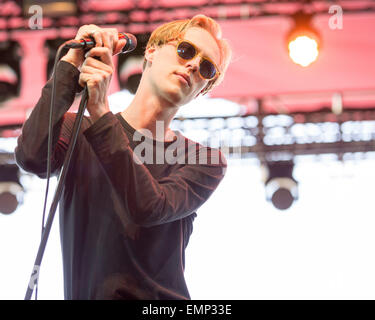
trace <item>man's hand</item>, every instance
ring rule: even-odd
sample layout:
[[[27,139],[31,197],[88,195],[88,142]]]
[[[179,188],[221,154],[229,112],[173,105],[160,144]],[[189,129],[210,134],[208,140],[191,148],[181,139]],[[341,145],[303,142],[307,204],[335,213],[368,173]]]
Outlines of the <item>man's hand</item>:
[[[66,55],[61,59],[74,65],[76,68],[81,69],[79,84],[83,87],[87,84],[88,92],[88,96],[87,109],[90,114],[91,118],[94,122],[109,111],[107,93],[114,68],[111,55],[119,53],[126,43],[125,39],[118,40],[118,30],[114,28],[100,28],[95,25],[83,25],[78,31],[75,40],[92,37],[97,45],[89,51],[85,56],[83,49],[70,49]]]
[[[119,53],[126,43],[125,39],[118,40],[118,30],[114,28],[101,28],[95,25],[91,24],[80,27],[76,35],[75,39],[78,40],[91,37],[95,39],[96,47],[105,47],[111,50],[111,55]],[[69,49],[68,53],[60,60],[66,61],[74,65],[78,69],[81,67],[84,60],[84,51],[81,49]]]
[[[87,84],[88,92],[88,96],[87,109],[90,114],[91,118],[94,122],[109,111],[108,99],[107,98],[107,93],[114,68],[112,60],[112,50],[106,47],[94,47],[87,53],[86,58],[82,66],[79,80],[79,84],[83,87]]]

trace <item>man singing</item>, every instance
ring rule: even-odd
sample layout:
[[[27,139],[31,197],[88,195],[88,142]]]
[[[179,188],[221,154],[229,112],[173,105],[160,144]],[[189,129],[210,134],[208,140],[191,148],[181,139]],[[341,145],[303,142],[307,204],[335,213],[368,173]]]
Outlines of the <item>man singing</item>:
[[[184,278],[185,253],[197,209],[209,198],[224,176],[226,162],[219,150],[203,146],[184,137],[180,132],[171,130],[169,126],[179,107],[189,102],[200,94],[206,93],[221,82],[230,60],[231,51],[226,41],[222,39],[219,24],[202,14],[191,19],[175,21],[160,26],[152,34],[146,48],[143,74],[137,91],[131,103],[121,113],[113,114],[109,109],[107,93],[114,68],[111,58],[125,45],[124,40],[118,40],[118,31],[91,25],[81,26],[75,39],[93,37],[97,45],[85,55],[82,50],[71,49],[59,62],[54,76],[57,77],[56,96],[53,114],[53,141],[52,172],[56,175],[61,169],[69,142],[75,117],[74,113],[67,112],[74,100],[76,94],[87,84],[89,98],[87,104],[88,117],[84,117],[60,201],[60,231],[63,259],[65,299],[191,299]],[[41,97],[24,125],[15,151],[17,163],[24,169],[46,178],[49,110],[52,79],[43,88]]]

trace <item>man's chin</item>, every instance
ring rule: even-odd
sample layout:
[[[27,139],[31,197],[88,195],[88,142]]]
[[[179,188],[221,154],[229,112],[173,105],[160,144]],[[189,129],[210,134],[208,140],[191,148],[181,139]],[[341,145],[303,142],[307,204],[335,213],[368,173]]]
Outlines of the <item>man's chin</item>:
[[[179,106],[185,104],[186,97],[182,91],[180,89],[176,90],[169,90],[165,95],[166,99],[170,102],[172,106]]]

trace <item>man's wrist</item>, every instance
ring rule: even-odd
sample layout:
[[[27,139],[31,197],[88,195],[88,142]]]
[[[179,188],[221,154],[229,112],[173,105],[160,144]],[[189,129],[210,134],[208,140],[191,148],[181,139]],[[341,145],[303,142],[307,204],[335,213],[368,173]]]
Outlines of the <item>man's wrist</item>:
[[[100,119],[102,117],[109,112],[111,111],[109,109],[107,110],[92,112],[90,113],[90,117],[93,122],[94,123]]]
[[[75,59],[69,55],[69,53],[66,54],[66,55],[61,58],[61,60],[67,62],[71,64],[78,69],[79,69],[80,65],[80,63],[75,60],[77,59]]]

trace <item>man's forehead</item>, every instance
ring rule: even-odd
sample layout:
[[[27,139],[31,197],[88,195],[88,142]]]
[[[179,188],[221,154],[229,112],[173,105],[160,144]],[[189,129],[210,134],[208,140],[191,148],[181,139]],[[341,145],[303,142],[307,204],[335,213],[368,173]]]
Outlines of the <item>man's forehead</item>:
[[[213,36],[206,30],[202,28],[198,27],[192,27],[185,31],[183,38],[193,43],[202,52],[204,56],[206,56],[214,61],[218,64],[220,61],[220,51],[217,43]]]

